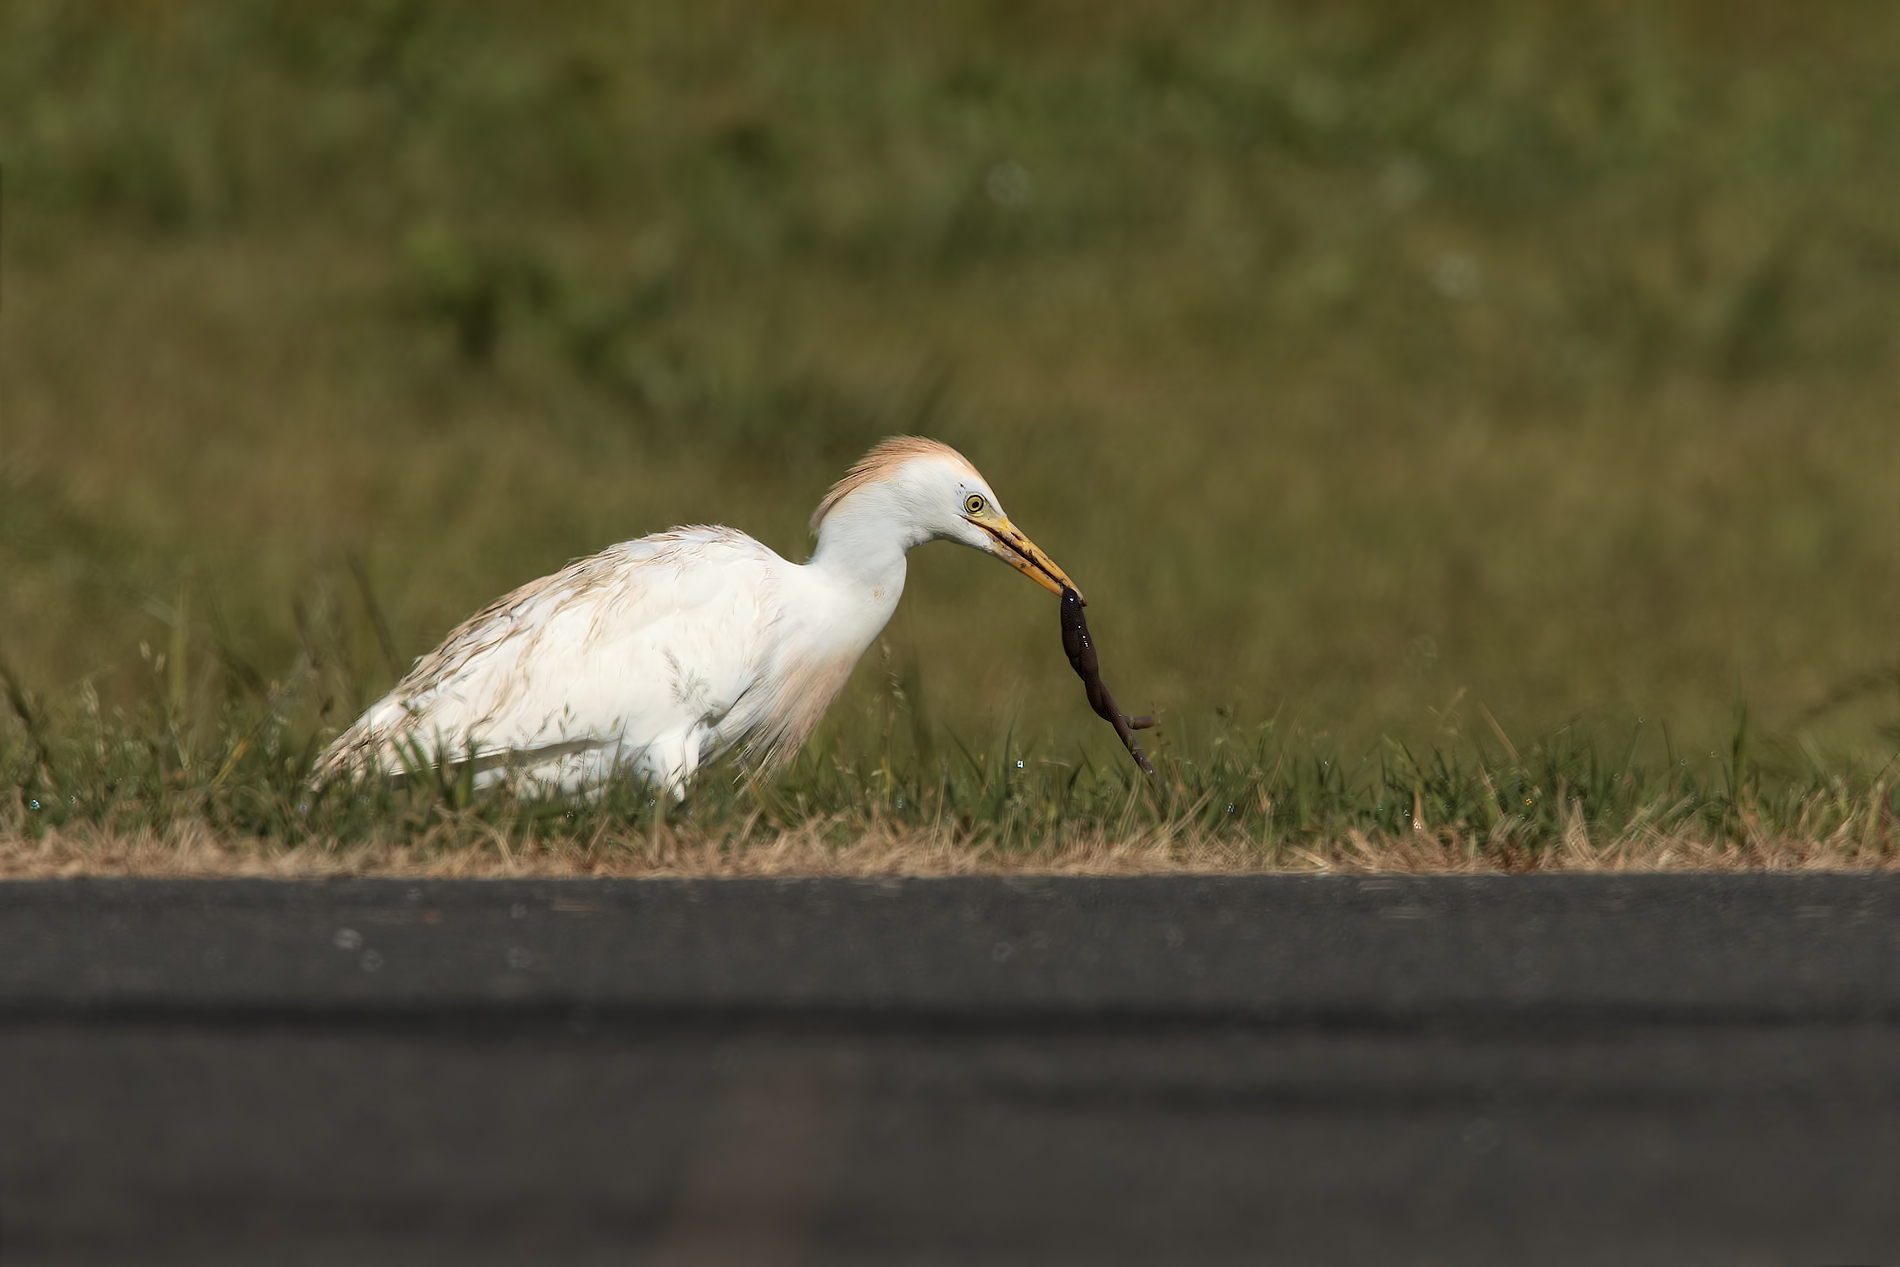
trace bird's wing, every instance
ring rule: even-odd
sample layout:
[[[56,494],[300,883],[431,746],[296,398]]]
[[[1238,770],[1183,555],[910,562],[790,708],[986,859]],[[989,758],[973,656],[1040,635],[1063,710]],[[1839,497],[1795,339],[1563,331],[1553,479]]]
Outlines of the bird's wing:
[[[771,631],[779,619],[779,573],[789,565],[760,543],[726,528],[686,528],[624,543],[518,589],[465,621],[331,746],[318,766],[320,779],[360,769],[374,761],[393,770],[419,745],[425,758],[531,753],[608,740],[636,752],[652,744],[707,742],[736,701],[753,691],[770,662]]]

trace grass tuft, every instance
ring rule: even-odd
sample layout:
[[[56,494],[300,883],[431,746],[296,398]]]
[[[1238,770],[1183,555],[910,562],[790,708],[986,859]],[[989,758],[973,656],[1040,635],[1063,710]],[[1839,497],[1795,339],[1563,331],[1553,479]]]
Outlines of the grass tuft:
[[[14,686],[11,695],[32,729],[0,751],[0,874],[137,873],[384,874],[943,874],[982,871],[1146,872],[1365,869],[1480,871],[1693,868],[1886,868],[1900,855],[1900,784],[1889,767],[1873,775],[1774,772],[1751,756],[1743,710],[1729,752],[1702,760],[1639,754],[1640,736],[1612,747],[1570,728],[1526,744],[1469,742],[1421,750],[1391,740],[1349,757],[1272,723],[1249,728],[1219,719],[1205,738],[1158,748],[1158,787],[1121,756],[1056,758],[1003,736],[989,744],[956,736],[918,752],[890,725],[881,738],[829,728],[779,778],[753,781],[728,764],[703,773],[683,803],[629,778],[585,796],[474,790],[471,761],[405,760],[406,777],[312,787],[311,770],[325,730],[300,729],[293,717],[310,702],[281,686],[191,717],[164,688],[174,659],[154,675],[161,688],[142,710],[108,717],[82,706],[54,725]]]

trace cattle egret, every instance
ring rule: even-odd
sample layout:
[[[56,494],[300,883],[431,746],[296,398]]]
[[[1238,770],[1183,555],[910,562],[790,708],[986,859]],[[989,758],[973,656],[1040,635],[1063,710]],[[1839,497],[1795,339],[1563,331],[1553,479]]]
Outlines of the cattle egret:
[[[509,780],[522,789],[584,789],[622,772],[660,784],[680,796],[698,767],[730,751],[755,770],[768,771],[791,759],[889,619],[903,591],[909,549],[942,538],[997,556],[1057,595],[1075,586],[1009,519],[983,476],[954,449],[930,439],[899,436],[879,443],[828,492],[810,522],[818,544],[807,563],[794,565],[751,537],[723,526],[683,527],[620,544],[521,587],[466,620],[333,743],[316,767],[320,782],[448,760],[473,760],[479,786]]]

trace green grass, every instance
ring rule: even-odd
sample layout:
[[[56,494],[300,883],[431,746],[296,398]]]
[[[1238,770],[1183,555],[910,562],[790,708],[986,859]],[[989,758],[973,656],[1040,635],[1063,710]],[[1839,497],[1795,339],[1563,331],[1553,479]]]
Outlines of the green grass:
[[[682,802],[628,781],[582,797],[478,793],[451,753],[401,788],[384,781],[312,787],[315,736],[290,724],[284,692],[228,712],[215,730],[172,707],[109,721],[95,711],[56,728],[19,692],[11,700],[29,733],[4,770],[18,798],[0,806],[0,873],[117,866],[129,841],[166,846],[210,840],[216,867],[278,859],[281,869],[447,870],[539,864],[566,871],[748,870],[789,855],[799,868],[893,871],[1075,867],[1110,871],[1178,867],[1249,870],[1361,865],[1517,870],[1613,866],[1773,866],[1887,867],[1900,861],[1900,771],[1891,764],[1867,778],[1813,769],[1795,778],[1766,769],[1750,754],[1747,715],[1738,712],[1729,748],[1702,761],[1676,754],[1663,732],[1663,759],[1644,758],[1641,732],[1615,753],[1566,731],[1521,749],[1506,735],[1417,753],[1391,740],[1348,761],[1270,723],[1247,732],[1229,725],[1190,744],[1163,741],[1153,782],[1122,760],[1099,764],[1079,743],[1071,752],[1041,752],[1006,738],[988,748],[901,724],[919,721],[895,679],[881,692],[884,728],[809,746],[789,772],[753,783],[731,767],[710,770]]]
[[[959,445],[995,483],[1012,516],[1086,588],[1109,680],[1130,710],[1159,712],[1165,792],[1140,796],[1058,652],[1052,602],[1003,568],[943,545],[918,551],[901,611],[800,766],[771,790],[704,789],[660,829],[735,833],[933,823],[1031,854],[1065,831],[1189,831],[1280,859],[1346,839],[1482,841],[1501,864],[1558,848],[1577,814],[1602,838],[1885,840],[1900,712],[1900,10],[1881,3],[1300,4],[539,6],[382,0],[76,6],[28,0],[0,8],[0,654],[19,707],[0,711],[8,833],[139,830],[187,821],[285,842],[387,839],[391,831],[637,833],[645,800],[547,810],[442,797],[299,810],[302,759],[469,610],[572,557],[681,521],[726,521],[802,558],[805,518],[829,482],[875,437],[920,429]]]

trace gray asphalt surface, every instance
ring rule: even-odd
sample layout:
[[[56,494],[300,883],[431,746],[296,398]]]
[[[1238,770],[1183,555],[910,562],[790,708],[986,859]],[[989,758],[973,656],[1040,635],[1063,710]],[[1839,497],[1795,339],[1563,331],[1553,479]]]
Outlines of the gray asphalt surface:
[[[850,881],[272,882],[79,881],[0,884],[0,1263],[181,1262],[1867,1264],[1900,1262],[1900,876]]]

